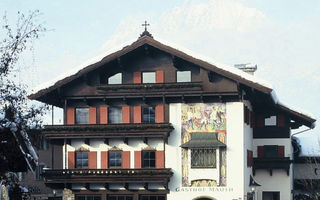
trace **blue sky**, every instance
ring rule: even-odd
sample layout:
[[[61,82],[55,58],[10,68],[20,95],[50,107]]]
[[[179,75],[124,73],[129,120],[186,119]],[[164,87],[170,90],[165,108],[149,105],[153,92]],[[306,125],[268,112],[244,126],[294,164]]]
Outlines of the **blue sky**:
[[[71,0],[67,1],[59,0],[52,1],[36,0],[1,0],[0,5],[0,14],[6,13],[13,24],[18,11],[27,12],[31,10],[39,9],[42,14],[39,20],[49,29],[40,39],[34,43],[34,50],[22,58],[18,66],[20,70],[18,77],[32,88],[99,54],[103,53],[128,40],[136,39],[143,30],[141,24],[147,19],[151,25],[149,29],[155,39],[160,38],[177,44],[198,53],[211,57],[219,62],[229,64],[252,62],[258,65],[256,76],[263,78],[273,84],[281,101],[294,107],[301,108],[314,114],[316,118],[320,119],[320,72],[319,68],[320,36],[320,0],[303,1],[299,0],[204,0],[164,0],[160,1],[140,0],[97,0],[87,1]],[[301,135],[302,141],[309,143],[313,140],[313,145],[309,145],[309,151],[314,151],[315,146],[319,146],[320,127]]]

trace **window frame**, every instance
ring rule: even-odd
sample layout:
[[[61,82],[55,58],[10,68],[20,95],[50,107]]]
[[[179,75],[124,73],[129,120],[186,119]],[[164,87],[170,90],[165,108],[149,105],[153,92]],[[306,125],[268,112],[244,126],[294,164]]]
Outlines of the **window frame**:
[[[165,194],[142,194],[144,195],[139,195],[139,200],[150,200],[151,197],[156,197],[156,200],[165,200],[167,199]],[[158,198],[161,197],[161,199]]]
[[[122,197],[126,198],[123,200],[131,200],[129,199],[127,198],[132,198],[130,199],[133,200],[133,195],[127,194],[129,195],[125,194],[121,194],[117,195],[115,194],[113,195],[107,195],[107,200],[110,200],[110,197],[115,197],[115,200],[118,200],[120,196],[121,197]]]
[[[176,73],[176,82],[179,83],[187,83],[192,82],[192,74],[191,70],[177,70]],[[186,72],[190,73],[190,78],[189,76],[187,77],[191,79],[186,81],[184,80],[179,80],[179,75],[178,74],[182,73],[186,73]]]
[[[190,155],[191,157],[190,161],[190,165],[191,169],[201,169],[205,168],[212,169],[216,169],[217,167],[217,149],[215,148],[190,148]],[[203,158],[199,158],[198,162],[201,164],[195,165],[193,157],[195,156],[193,154],[197,153],[199,154],[199,152],[194,152],[197,151],[202,151],[200,150],[204,151],[205,150],[209,151],[209,150],[213,151],[212,161],[213,161],[212,165],[204,163],[204,162],[208,161],[208,158],[203,155],[202,154]],[[207,156],[209,153],[211,152],[207,152]],[[204,153],[205,152],[200,152],[200,153]],[[201,155],[197,155],[199,156]],[[200,163],[201,162],[203,163]]]
[[[77,124],[81,124],[79,125],[84,124],[89,124],[89,118],[90,112],[89,107],[76,107],[74,113],[75,117],[74,115],[75,118],[74,123]],[[77,110],[79,110],[80,109],[85,109],[89,112],[86,113],[88,113],[87,116],[87,122],[85,123],[78,123],[77,118]]]
[[[123,157],[122,152],[124,151],[120,150],[109,150],[108,153],[108,168],[122,168],[123,163],[122,160]],[[110,163],[111,159],[111,158],[110,154],[113,153],[120,153],[120,157],[121,155],[120,159],[121,163],[120,161],[120,166],[111,166],[110,164],[111,162]]]
[[[118,124],[122,123],[122,107],[120,106],[109,106],[107,116],[108,114],[108,124]],[[120,115],[119,122],[112,122],[111,119],[111,113],[110,113],[112,109],[119,109],[120,113]]]
[[[151,169],[156,168],[156,150],[142,150],[141,153],[141,168]],[[145,161],[144,157],[144,153],[149,153],[149,158],[147,159],[148,161],[148,166],[145,166],[145,162],[143,161]],[[150,153],[154,153],[154,159],[150,158]],[[151,161],[154,161],[154,166],[151,166]]]
[[[156,110],[155,106],[142,106],[141,109],[141,121],[142,123],[146,123],[150,124],[155,123],[156,119]],[[147,115],[148,115],[148,121],[144,121],[144,109],[148,109],[146,108],[152,108],[154,112],[153,114],[154,114],[153,120],[149,120],[151,119],[150,109],[149,111]]]
[[[156,72],[154,71],[143,71],[145,72],[141,72],[141,83],[144,84],[151,84],[156,83]],[[154,81],[153,79],[150,83],[150,81],[144,82],[147,80],[145,80],[147,77],[144,78],[144,74],[153,74],[154,76]]]
[[[87,200],[88,196],[89,197],[97,198],[95,197],[101,198],[99,200],[103,199],[102,198],[101,195],[87,194],[78,194],[80,195],[75,195],[75,200],[79,200],[80,197],[84,197],[85,199],[86,200]],[[95,200],[94,198],[93,200]]]
[[[89,167],[89,150],[85,150],[87,151],[75,151],[75,168],[86,169],[90,168]],[[78,162],[76,161],[78,161],[77,156],[80,152],[82,154],[83,153],[87,153],[88,156],[87,161],[87,166],[82,166],[84,165],[78,166]]]

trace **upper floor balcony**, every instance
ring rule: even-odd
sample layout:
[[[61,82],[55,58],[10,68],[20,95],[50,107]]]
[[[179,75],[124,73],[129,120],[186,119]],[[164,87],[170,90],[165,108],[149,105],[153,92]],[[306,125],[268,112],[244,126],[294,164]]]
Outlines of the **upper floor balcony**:
[[[170,132],[173,130],[173,126],[169,123],[156,123],[152,124],[144,123],[132,123],[128,124],[88,124],[66,125],[46,125],[42,131],[48,139],[79,138],[106,138],[104,139],[113,138],[126,138],[124,139],[133,138],[141,138],[160,137],[166,140],[169,136]]]

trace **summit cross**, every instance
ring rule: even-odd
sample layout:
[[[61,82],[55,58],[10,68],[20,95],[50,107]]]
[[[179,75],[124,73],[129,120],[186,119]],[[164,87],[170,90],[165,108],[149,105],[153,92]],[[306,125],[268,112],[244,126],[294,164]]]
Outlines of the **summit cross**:
[[[146,22],[148,21],[145,21],[144,24],[141,25],[145,27],[145,31],[147,31],[147,26],[149,26],[151,25]]]

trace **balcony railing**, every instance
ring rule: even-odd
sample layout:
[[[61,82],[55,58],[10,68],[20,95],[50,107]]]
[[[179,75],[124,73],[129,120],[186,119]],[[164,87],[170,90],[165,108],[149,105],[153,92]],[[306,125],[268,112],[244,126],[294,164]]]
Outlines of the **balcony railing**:
[[[169,182],[170,178],[174,173],[168,168],[163,168],[161,169],[50,169],[44,170],[43,175],[45,179],[45,183],[51,183],[55,184],[58,183],[137,183],[160,182],[166,184]]]
[[[255,174],[255,172],[258,168],[259,169],[269,170],[270,174],[271,176],[272,174],[272,170],[277,169],[281,169],[286,170],[287,174],[288,175],[289,175],[290,165],[292,162],[289,157],[278,158],[276,157],[274,158],[254,158],[253,161],[253,174]]]
[[[142,123],[136,124],[130,123],[132,124],[100,124],[90,125],[92,124],[84,125],[46,125],[42,131],[48,139],[76,138],[135,138],[161,137],[165,139],[169,138],[169,133],[175,128],[169,123],[164,123],[146,124]]]
[[[96,87],[97,92],[98,94],[109,95],[124,95],[129,96],[133,95],[150,96],[164,95],[171,94],[184,94],[186,91],[191,92],[198,92],[202,91],[202,83],[200,82],[184,82],[182,83],[156,83],[134,84],[130,84],[108,85],[101,85]]]

